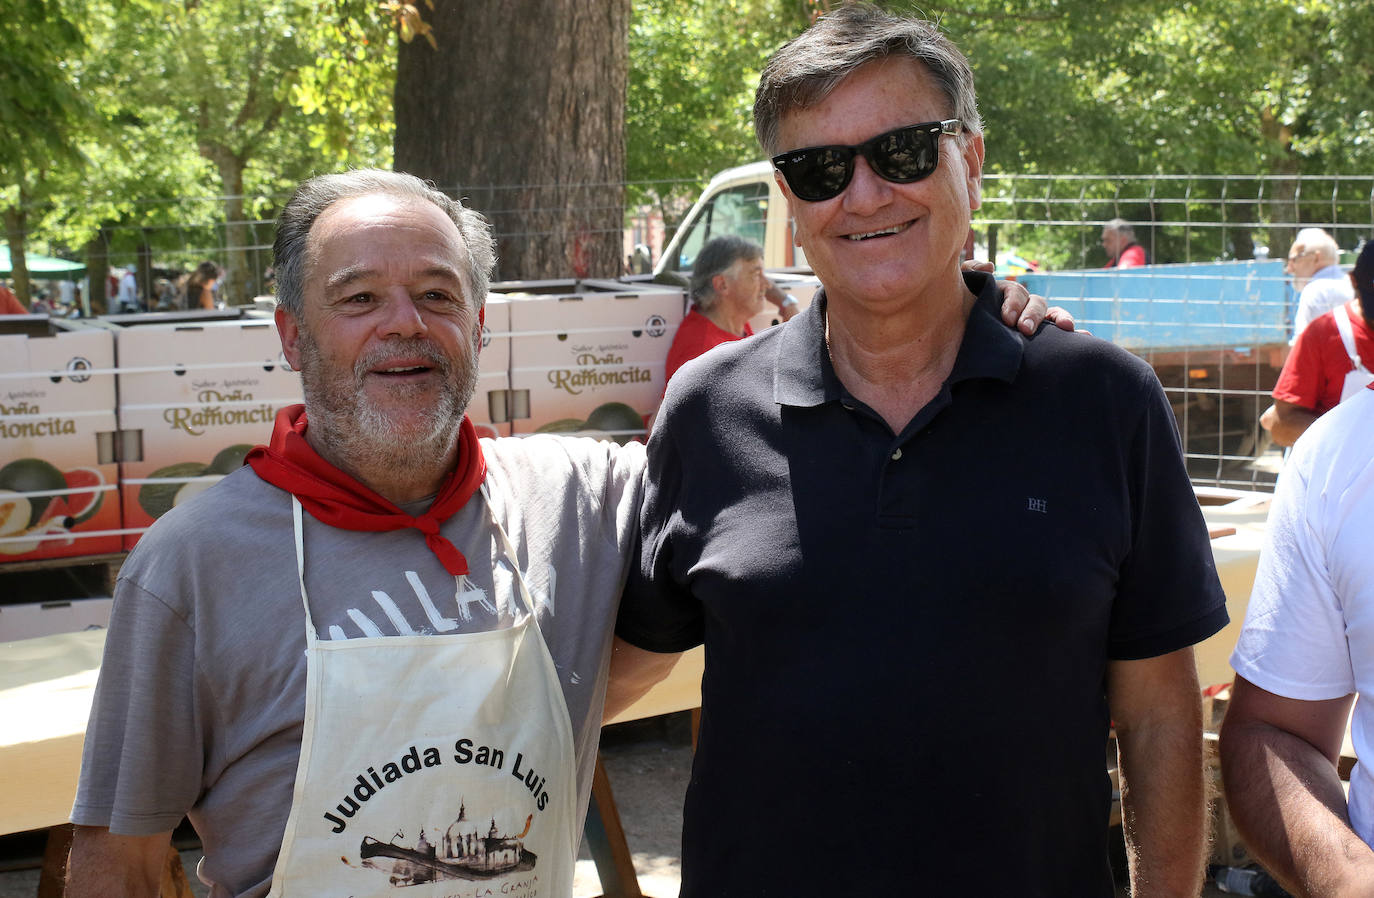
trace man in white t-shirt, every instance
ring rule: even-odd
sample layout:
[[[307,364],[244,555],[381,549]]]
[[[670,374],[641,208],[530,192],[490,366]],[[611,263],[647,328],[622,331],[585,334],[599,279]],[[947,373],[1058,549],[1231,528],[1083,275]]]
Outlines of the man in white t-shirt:
[[[1319,896],[1374,895],[1374,778],[1369,765],[1374,747],[1374,554],[1369,551],[1374,532],[1374,390],[1365,389],[1317,420],[1297,442],[1276,493],[1245,624],[1231,661],[1238,674],[1219,745],[1228,806],[1251,852],[1294,894]],[[1348,715],[1358,694],[1350,733],[1359,762],[1352,771],[1348,801],[1336,768]]]
[[[1316,318],[1353,298],[1353,294],[1349,280],[1338,265],[1339,248],[1331,235],[1319,228],[1306,228],[1299,231],[1290,249],[1285,270],[1292,276],[1294,289],[1299,292],[1298,306],[1295,313],[1294,339]]]
[[[126,269],[119,278],[117,297],[117,304],[120,312],[135,312],[140,310],[137,281],[133,269]]]

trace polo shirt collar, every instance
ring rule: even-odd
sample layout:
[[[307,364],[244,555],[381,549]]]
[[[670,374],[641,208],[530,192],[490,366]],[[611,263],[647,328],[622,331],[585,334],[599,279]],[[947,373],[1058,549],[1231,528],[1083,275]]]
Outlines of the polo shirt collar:
[[[780,405],[811,407],[842,399],[847,393],[836,375],[824,339],[826,298],[822,287],[809,306],[789,322],[780,335],[774,369],[774,399]],[[1000,292],[992,275],[982,272],[964,272],[966,287],[978,297],[969,316],[947,387],[966,379],[991,378],[1010,383],[1015,379],[1025,347],[1025,338],[1017,331],[1003,325],[1000,314]]]
[[[1338,264],[1333,264],[1328,266],[1323,267],[1313,274],[1310,280],[1331,279],[1337,279],[1347,277]]]

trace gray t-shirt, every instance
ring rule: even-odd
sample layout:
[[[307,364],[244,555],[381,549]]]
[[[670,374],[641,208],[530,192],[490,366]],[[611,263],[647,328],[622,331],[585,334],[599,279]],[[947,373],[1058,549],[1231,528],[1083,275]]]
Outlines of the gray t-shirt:
[[[214,896],[259,896],[267,893],[291,802],[302,734],[306,677],[304,619],[296,572],[290,496],[243,467],[201,496],[161,517],[129,557],[119,577],[103,663],[87,733],[73,822],[137,836],[167,831],[188,815],[206,846],[201,876],[214,884]],[[536,603],[540,628],[552,654],[571,716],[578,771],[578,821],[585,817],[595,759],[615,615],[634,535],[642,488],[643,446],[546,436],[482,441],[492,510],[512,541],[521,573]],[[398,633],[386,606],[393,604],[416,632],[433,632],[424,603],[431,602],[441,616],[461,620],[460,632],[511,626],[514,579],[479,493],[445,524],[442,531],[470,561],[469,585],[485,590],[486,601],[456,601],[455,578],[444,570],[416,529],[379,533],[338,530],[304,516],[305,583],[315,624],[321,639],[362,637],[366,618],[386,636]]]

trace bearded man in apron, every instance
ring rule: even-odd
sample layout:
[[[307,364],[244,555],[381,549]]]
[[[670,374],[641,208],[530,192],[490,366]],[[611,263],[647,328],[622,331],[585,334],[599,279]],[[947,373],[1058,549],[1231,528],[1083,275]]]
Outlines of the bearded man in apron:
[[[642,446],[544,437],[480,442],[463,412],[473,394],[493,243],[486,220],[409,175],[355,171],[307,181],[283,212],[277,242],[279,306],[276,317],[286,359],[302,375],[305,403],[280,412],[269,445],[255,448],[244,466],[196,501],[170,510],[143,538],[121,572],[72,820],[77,824],[69,895],[155,894],[171,830],[187,814],[205,844],[200,876],[216,895],[568,896],[590,789],[615,614],[640,495]]]

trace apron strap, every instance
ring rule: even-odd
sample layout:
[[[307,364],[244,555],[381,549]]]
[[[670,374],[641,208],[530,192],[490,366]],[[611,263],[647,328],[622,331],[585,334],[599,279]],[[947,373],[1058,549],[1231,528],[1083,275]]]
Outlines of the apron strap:
[[[1367,373],[1362,361],[1357,352],[1351,321],[1349,316],[1347,304],[1343,303],[1335,307],[1333,316],[1337,325],[1343,346],[1352,364],[1352,369]]]
[[[304,582],[304,563],[302,505],[296,497],[292,494],[293,530],[299,589],[305,615],[307,648],[313,647],[316,643],[318,638],[309,607],[307,594]]]

